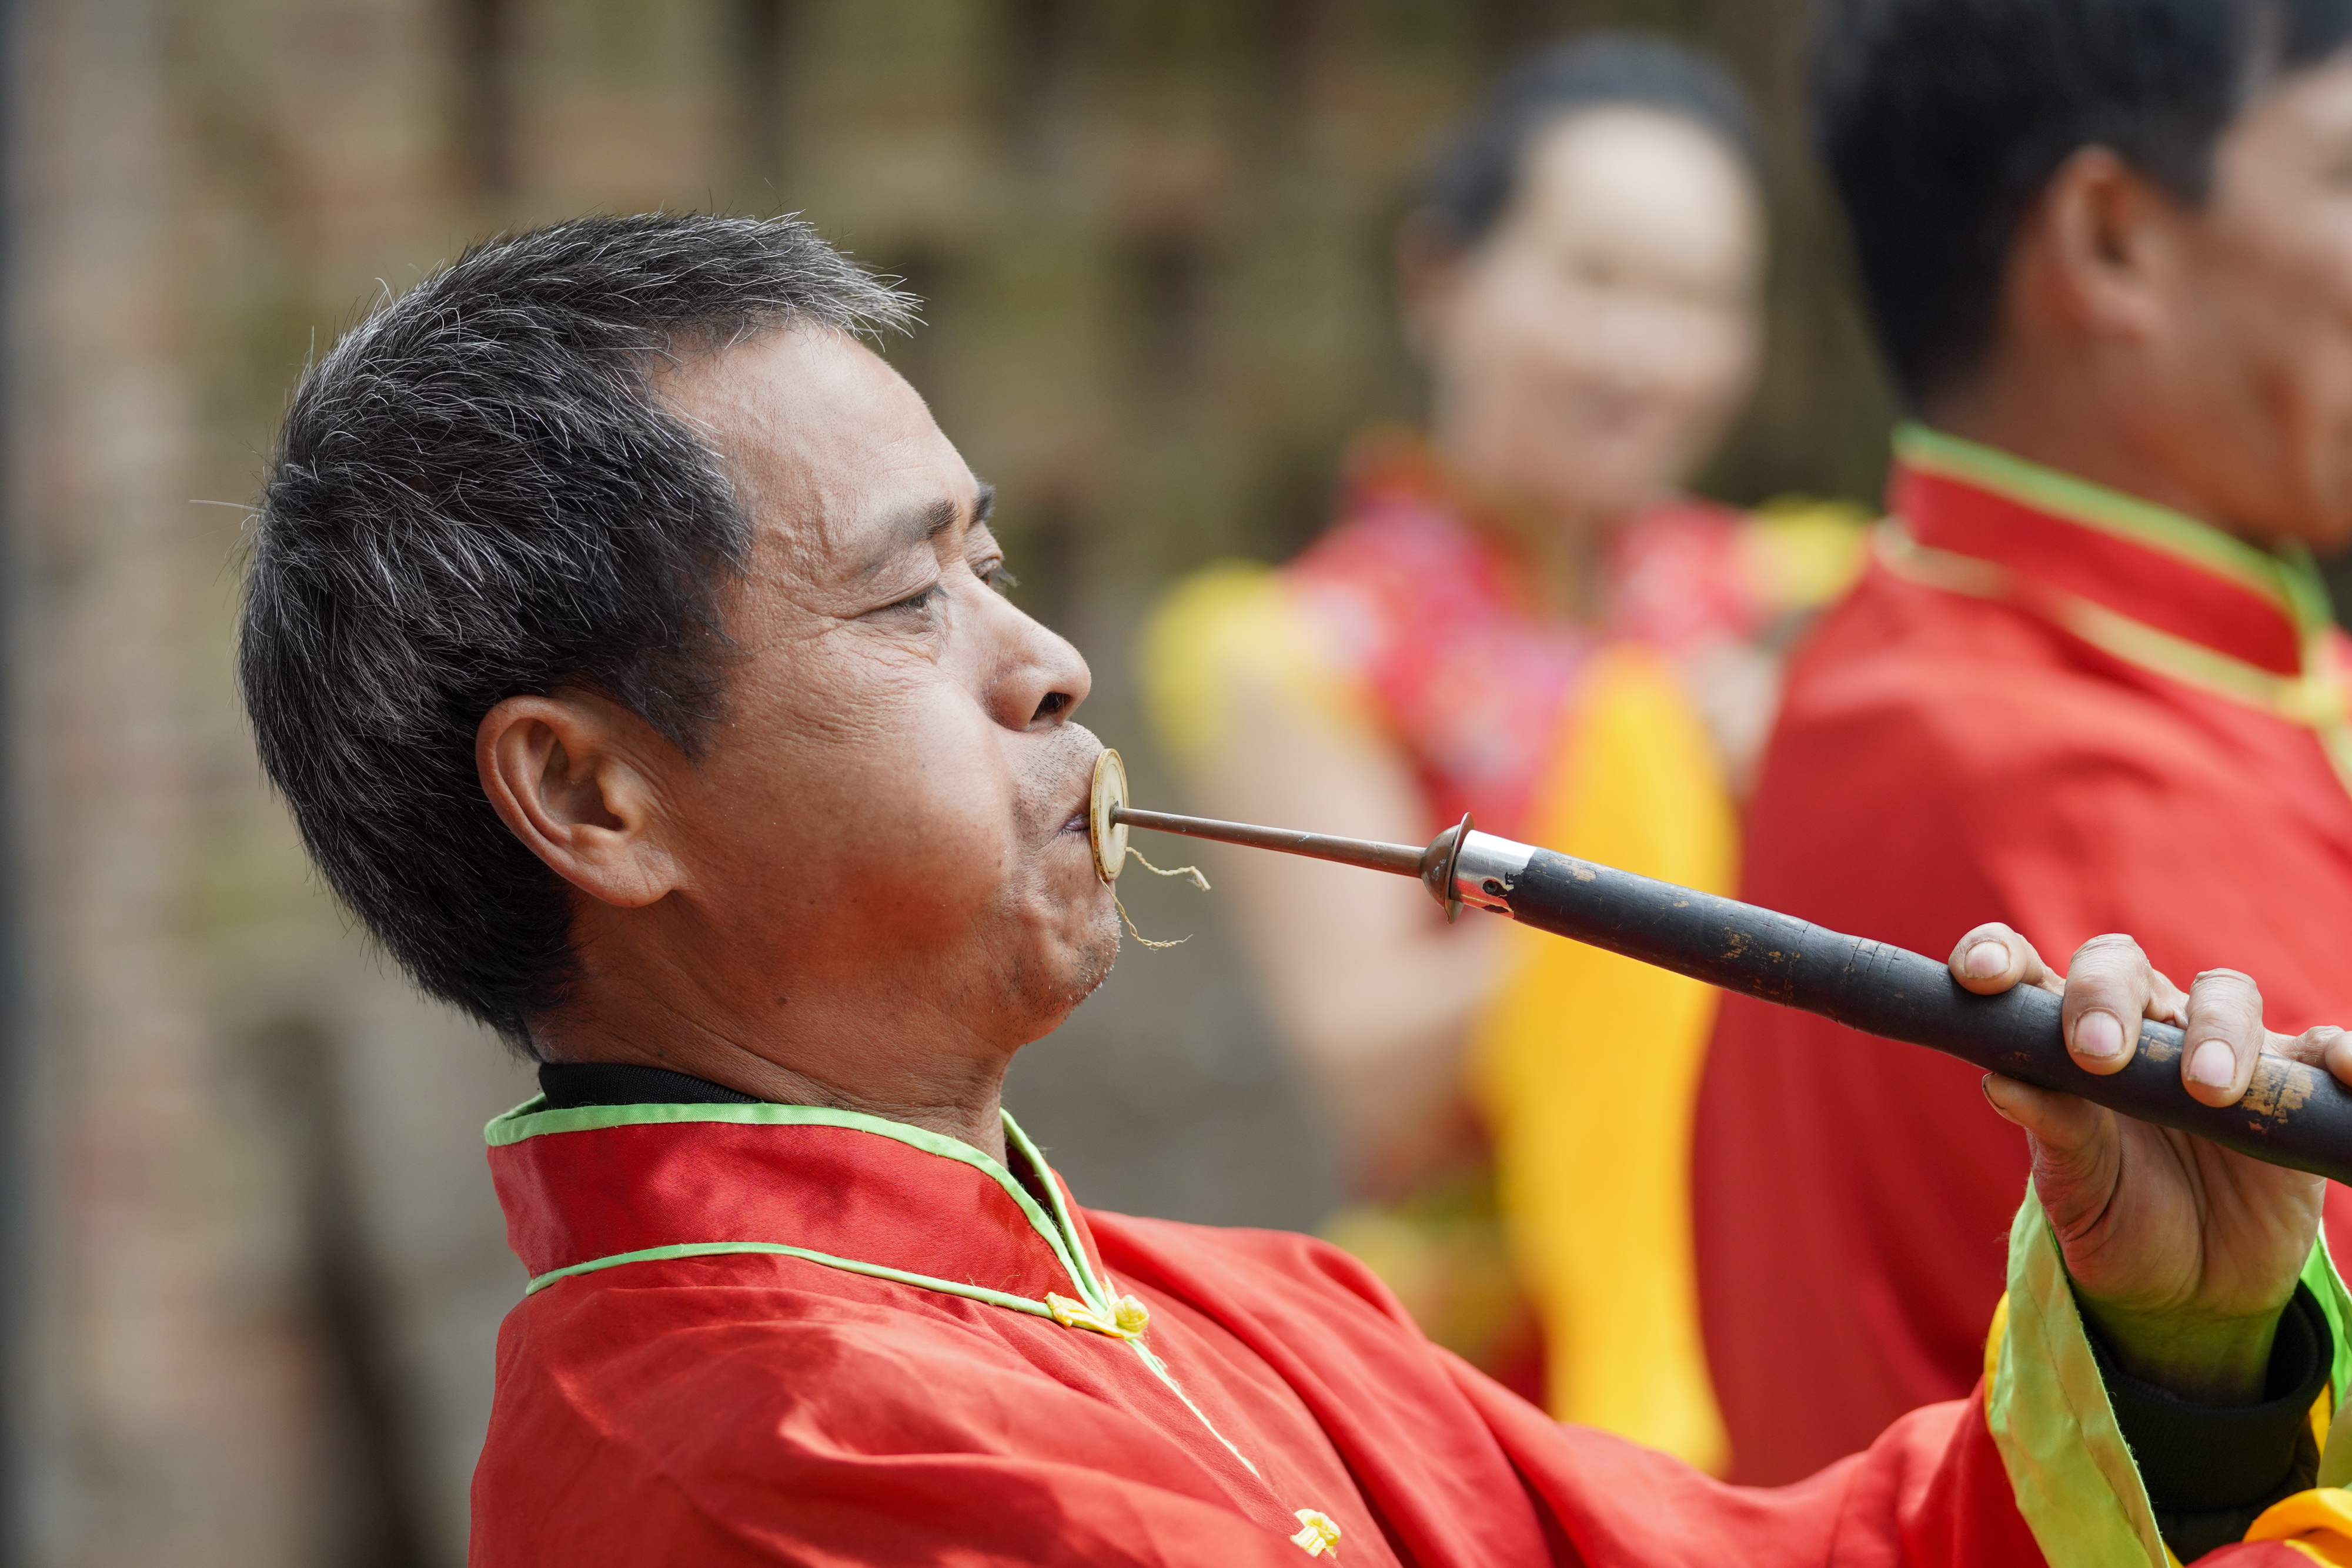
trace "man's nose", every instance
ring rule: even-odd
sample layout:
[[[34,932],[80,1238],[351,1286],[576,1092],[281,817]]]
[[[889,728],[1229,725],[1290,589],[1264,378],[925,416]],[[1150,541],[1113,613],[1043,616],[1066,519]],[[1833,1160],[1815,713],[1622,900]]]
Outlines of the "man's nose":
[[[1000,600],[1004,648],[988,699],[993,717],[1007,727],[1021,729],[1048,727],[1067,720],[1091,690],[1091,671],[1075,646],[1010,603]]]

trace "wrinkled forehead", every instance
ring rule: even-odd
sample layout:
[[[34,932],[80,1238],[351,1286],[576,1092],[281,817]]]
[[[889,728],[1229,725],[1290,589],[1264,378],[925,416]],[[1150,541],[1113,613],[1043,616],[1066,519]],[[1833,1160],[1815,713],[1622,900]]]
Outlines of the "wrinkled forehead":
[[[966,464],[940,430],[918,392],[874,350],[843,331],[814,326],[790,328],[682,361],[656,382],[661,397],[719,454],[754,533],[755,552],[815,578],[835,579],[865,573],[878,555],[899,550],[940,519],[969,515],[978,486]]]

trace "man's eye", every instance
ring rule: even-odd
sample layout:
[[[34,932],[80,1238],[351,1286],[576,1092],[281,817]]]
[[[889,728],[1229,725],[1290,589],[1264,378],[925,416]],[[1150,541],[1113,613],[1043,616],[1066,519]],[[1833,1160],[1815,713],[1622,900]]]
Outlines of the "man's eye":
[[[983,564],[977,573],[982,582],[1001,593],[1005,593],[1019,586],[1019,579],[1011,572],[1001,559]]]
[[[940,585],[935,582],[906,597],[883,607],[887,611],[908,611],[919,612],[929,610],[940,593]]]

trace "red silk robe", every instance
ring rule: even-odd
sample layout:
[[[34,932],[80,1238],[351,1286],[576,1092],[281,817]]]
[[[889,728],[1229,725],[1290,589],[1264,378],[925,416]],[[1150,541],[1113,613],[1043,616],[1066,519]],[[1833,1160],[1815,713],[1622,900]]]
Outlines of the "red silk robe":
[[[2273,1029],[2352,1020],[2352,812],[2337,635],[2308,560],[2265,556],[2190,519],[1950,438],[1911,428],[1899,438],[1892,519],[1869,574],[1799,653],[1747,825],[1742,898],[1939,957],[1975,923],[2007,920],[2057,966],[2091,936],[2128,931],[2179,984],[2207,967],[2242,968],[2262,983]],[[1695,1133],[1695,1228],[1710,1369],[1733,1443],[1735,1479],[1770,1483],[1801,1476],[1865,1441],[1903,1410],[1965,1392],[1979,1375],[1981,1325],[2003,1288],[2003,1235],[2028,1164],[2022,1136],[1983,1104],[1977,1069],[1927,1051],[1891,1049],[1814,1016],[1727,998],[1704,1071]],[[2329,1229],[2347,1240],[2345,1191],[2330,1188]]]
[[[2089,1360],[2078,1336],[2030,1327],[2040,1301],[2070,1312],[2046,1267],[2006,1333],[2019,1357],[2005,1399],[1957,1401],[1906,1416],[1864,1453],[1803,1485],[1771,1492],[1734,1489],[1620,1439],[1560,1425],[1426,1341],[1365,1268],[1306,1237],[1198,1228],[1078,1210],[1008,1118],[1008,1140],[1032,1182],[939,1134],[852,1113],[777,1105],[647,1105],[542,1111],[533,1103],[491,1124],[493,1174],[533,1286],[500,1333],[495,1409],[474,1492],[476,1568],[843,1563],[1289,1565],[1318,1555],[1348,1564],[2036,1564],[2045,1560],[2013,1500],[2005,1452],[2073,1453],[2037,1416],[1990,1434],[1999,1412],[2030,1405],[2036,1366]],[[2309,1561],[2266,1543],[2226,1548],[2232,1568]],[[2053,1562],[2114,1562],[2084,1547]],[[2079,1497],[2055,1521],[2100,1512]]]

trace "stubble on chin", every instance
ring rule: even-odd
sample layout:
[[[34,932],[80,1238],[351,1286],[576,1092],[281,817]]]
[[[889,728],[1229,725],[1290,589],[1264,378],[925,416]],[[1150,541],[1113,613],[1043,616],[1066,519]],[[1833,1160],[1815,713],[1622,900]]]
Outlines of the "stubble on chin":
[[[1084,727],[1068,724],[1032,754],[1021,789],[1022,831],[1034,846],[1032,906],[1044,905],[1043,924],[1053,933],[1043,941],[1026,945],[1003,966],[1004,999],[1012,1009],[1050,1018],[1049,1030],[1102,986],[1113,969],[1120,945],[1120,929],[1110,893],[1094,873],[1091,847],[1064,831],[1072,780],[1090,779],[1098,741]],[[1083,859],[1083,872],[1070,862],[1073,854]]]
[[[1065,997],[1066,1012],[1086,1000],[1107,981],[1114,967],[1120,947],[1120,930],[1115,919],[1097,920],[1080,942],[1074,945],[1072,975]]]
[[[1062,941],[1038,945],[1022,944],[990,967],[995,993],[992,1005],[1002,1018],[1021,1019],[1020,1034],[1032,1040],[1053,1031],[1108,978],[1119,949],[1119,930],[1114,919],[1092,921],[1081,931]]]

